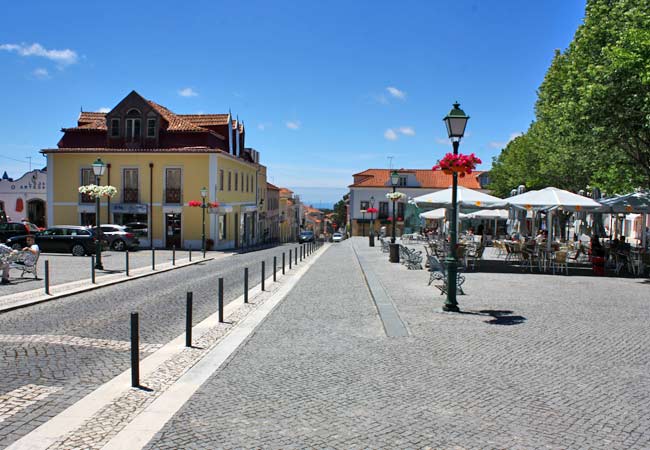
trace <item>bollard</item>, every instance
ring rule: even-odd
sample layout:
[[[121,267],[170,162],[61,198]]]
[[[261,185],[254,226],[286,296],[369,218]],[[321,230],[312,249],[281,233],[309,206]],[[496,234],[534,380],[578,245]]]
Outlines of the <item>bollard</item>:
[[[297,267],[298,263],[298,247],[296,247],[294,253],[294,263]]]
[[[130,317],[131,327],[131,383],[132,387],[140,387],[139,378],[139,320],[137,312],[132,312]]]
[[[95,284],[96,280],[95,275],[95,259],[94,255],[91,255],[90,259],[91,263],[91,283],[94,284]]]
[[[285,272],[285,252],[282,252],[282,273],[284,276]]]
[[[186,332],[185,347],[192,347],[192,320],[193,298],[193,292],[186,292]]]
[[[273,281],[276,282],[277,280],[276,274],[277,268],[277,256],[274,256],[273,259]]]
[[[248,303],[248,267],[244,268],[244,303]]]
[[[176,249],[174,244],[172,247],[172,266],[175,266],[175,253]]]
[[[264,291],[265,289],[265,261],[262,261],[261,264],[261,290]]]
[[[49,283],[49,260],[45,260],[44,265],[44,278],[45,292],[48,296],[50,294]]]
[[[218,307],[219,323],[223,323],[224,322],[223,307],[223,297],[224,293],[223,288],[223,278],[219,278],[218,281]]]
[[[127,250],[125,250],[125,270],[127,278],[129,275],[130,277],[129,266],[129,251]]]
[[[189,260],[191,263],[192,259],[192,248],[190,244],[189,249]]]
[[[293,259],[292,255],[292,251],[290,248],[289,253],[289,267],[290,271],[292,267],[292,259]]]
[[[155,270],[155,250],[153,247],[151,250],[151,254],[152,270]]]

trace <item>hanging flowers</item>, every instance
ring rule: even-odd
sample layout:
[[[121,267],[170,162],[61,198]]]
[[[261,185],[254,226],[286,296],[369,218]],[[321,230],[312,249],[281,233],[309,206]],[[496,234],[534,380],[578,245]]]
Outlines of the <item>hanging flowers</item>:
[[[78,188],[78,192],[82,194],[87,195],[92,198],[105,197],[111,198],[115,196],[118,190],[113,186],[108,185],[106,186],[99,186],[92,184],[89,185],[85,185]]]
[[[189,201],[188,204],[189,207],[202,207],[203,203],[200,201]],[[218,208],[220,203],[216,202],[206,202],[206,208]]]
[[[386,198],[394,202],[406,197],[406,195],[405,194],[398,191],[396,192],[388,193],[386,194]]]
[[[378,209],[373,207],[366,209],[366,213],[373,214],[373,213],[377,213],[378,211]]]
[[[471,174],[473,170],[475,170],[477,164],[480,164],[482,161],[472,153],[468,155],[448,153],[431,169],[436,170],[440,169],[446,174],[458,173],[461,178],[467,174]]]

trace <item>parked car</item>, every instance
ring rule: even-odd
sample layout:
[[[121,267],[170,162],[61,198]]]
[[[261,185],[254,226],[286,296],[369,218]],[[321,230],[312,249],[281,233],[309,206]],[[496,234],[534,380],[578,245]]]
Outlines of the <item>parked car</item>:
[[[96,244],[97,240],[94,232],[90,228],[79,226],[55,226],[33,234],[35,238],[35,242],[39,247],[42,252],[71,253],[75,256],[81,256],[94,254],[96,250]],[[7,245],[15,249],[26,247],[26,235],[15,236],[7,240]]]
[[[4,223],[0,223],[0,242],[4,243],[11,237],[37,233],[40,230],[37,226],[29,222],[6,222]]]
[[[138,237],[145,237],[145,239],[148,235],[148,225],[147,223],[137,222],[132,222],[130,223],[126,223],[124,226],[128,228]]]
[[[339,242],[343,240],[344,238],[342,234],[337,232],[332,234],[332,242]]]
[[[139,241],[134,232],[129,228],[125,226],[112,224],[100,224],[101,232],[102,242],[107,242],[107,247],[117,251],[122,251],[138,248],[139,244]],[[92,229],[96,232],[96,227]]]
[[[313,232],[314,231],[302,231],[299,236],[299,241],[300,243],[307,242],[314,242],[315,240],[315,236]]]

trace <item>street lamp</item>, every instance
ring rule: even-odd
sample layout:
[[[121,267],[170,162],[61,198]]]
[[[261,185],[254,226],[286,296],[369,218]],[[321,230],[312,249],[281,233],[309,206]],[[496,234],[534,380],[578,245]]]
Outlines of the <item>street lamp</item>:
[[[399,263],[399,246],[396,242],[396,199],[392,198],[392,226],[391,243],[389,246],[389,261],[393,263]],[[395,192],[400,180],[399,174],[396,170],[391,173],[390,178],[392,189],[393,195]]]
[[[370,207],[371,220],[371,224],[369,236],[369,246],[374,248],[374,206],[375,200],[374,196],[371,196],[370,199],[369,203]]]
[[[205,227],[205,217],[206,203],[206,199],[208,192],[207,188],[203,187],[200,191],[200,194],[202,198],[202,206],[201,204],[202,212],[202,246],[203,258],[205,258],[206,250]]]
[[[458,208],[457,201],[458,179],[458,173],[454,171],[452,175],[453,179],[452,190],[452,214],[450,232],[450,253],[446,260],[448,277],[447,284],[447,297],[443,309],[444,311],[459,312],[458,304],[456,299],[457,289],[457,269],[458,265],[457,256],[457,226]],[[464,135],[465,129],[469,118],[460,107],[457,101],[447,116],[443,119],[447,128],[448,136],[452,142],[454,155],[458,154],[460,141]]]
[[[366,209],[361,209],[360,211],[362,214],[362,231],[361,235],[364,236],[365,236],[365,219]]]
[[[96,196],[96,219],[95,224],[97,229],[98,237],[98,242],[96,246],[96,252],[95,269],[102,270],[104,269],[101,259],[102,243],[102,235],[100,225],[100,196]],[[98,187],[100,184],[100,178],[104,173],[106,168],[106,164],[98,157],[97,160],[92,163],[93,172],[95,176],[95,183]]]

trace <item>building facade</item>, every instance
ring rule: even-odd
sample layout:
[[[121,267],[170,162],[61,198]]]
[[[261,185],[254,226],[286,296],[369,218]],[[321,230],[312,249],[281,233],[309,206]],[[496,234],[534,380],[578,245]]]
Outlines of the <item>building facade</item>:
[[[40,227],[45,227],[47,222],[46,211],[46,204],[47,170],[33,170],[24,174],[19,178],[15,180],[10,178],[5,171],[0,181],[0,210],[3,210],[8,220],[13,221],[18,221],[25,219]]]
[[[266,208],[265,210],[266,214],[266,226],[269,231],[268,233],[273,241],[279,240],[280,236],[280,188],[272,184],[267,182],[266,197],[266,202],[265,200]]]
[[[382,226],[391,226],[394,204],[396,220],[396,233],[400,236],[404,229],[404,220],[409,198],[414,198],[418,196],[448,188],[453,184],[453,175],[448,175],[439,170],[423,169],[403,169],[397,170],[400,176],[400,180],[396,190],[405,194],[406,198],[394,203],[385,197],[392,191],[390,176],[392,169],[369,169],[353,175],[353,184],[349,185],[350,192],[348,207],[348,214],[352,235],[369,235],[371,223],[371,214],[361,212],[370,208],[371,201],[374,201],[374,207],[379,211],[373,215],[376,234]],[[458,179],[458,185],[487,193],[485,186],[487,182],[487,172],[475,171],[470,175]]]
[[[56,148],[42,150],[48,159],[47,211],[48,225],[71,224],[95,224],[95,205],[92,199],[78,193],[78,186],[95,183],[91,165],[97,157],[108,165],[100,184],[116,186],[118,193],[113,199],[101,199],[100,223],[126,224],[136,222],[147,224],[147,233],[141,240],[142,245],[155,247],[200,248],[204,229],[209,248],[236,248],[260,241],[259,227],[260,181],[267,171],[259,162],[259,152],[245,147],[245,129],[242,122],[232,119],[231,114],[203,114],[179,115],[133,91],[107,113],[81,112],[75,127],[61,129],[64,134]],[[189,207],[189,201],[202,201],[200,192],[203,187],[208,189],[207,202],[219,202],[219,207],[206,209],[204,221],[202,207]]]

